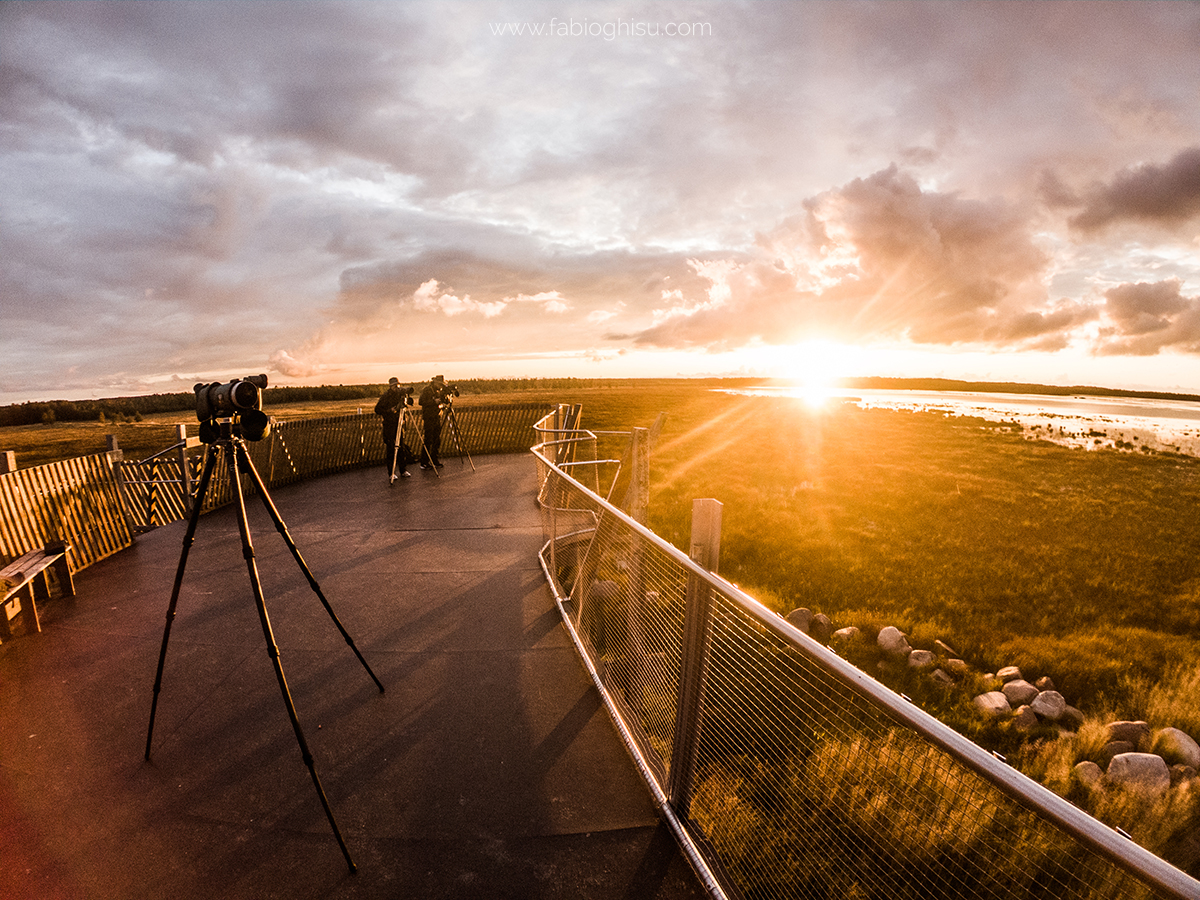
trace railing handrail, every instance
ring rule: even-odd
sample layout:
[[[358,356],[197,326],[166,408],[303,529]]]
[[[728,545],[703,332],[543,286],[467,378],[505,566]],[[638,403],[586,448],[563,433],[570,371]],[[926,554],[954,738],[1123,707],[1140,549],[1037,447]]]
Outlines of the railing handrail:
[[[1033,779],[1006,764],[802,632],[729,581],[698,565],[686,554],[573,477],[562,467],[541,452],[541,443],[530,450],[546,468],[568,482],[591,503],[690,573],[726,595],[758,622],[849,688],[863,694],[893,719],[919,733],[1022,806],[1044,816],[1104,858],[1165,893],[1181,900],[1195,900],[1200,894],[1200,883],[1127,837],[1105,825]],[[633,741],[632,748],[644,777],[652,770]],[[546,573],[561,610],[563,599],[548,569]],[[665,802],[661,786],[654,783],[651,790]],[[597,681],[598,688],[606,694],[603,684]],[[553,433],[552,427],[537,430]],[[609,708],[620,716],[614,704]]]

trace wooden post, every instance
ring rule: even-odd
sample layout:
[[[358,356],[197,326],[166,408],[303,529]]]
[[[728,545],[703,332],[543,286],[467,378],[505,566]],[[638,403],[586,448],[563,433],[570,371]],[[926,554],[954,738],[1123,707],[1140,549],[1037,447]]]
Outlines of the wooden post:
[[[12,473],[17,471],[16,455],[14,451],[0,451],[0,474]]]
[[[185,518],[190,517],[192,506],[192,474],[187,455],[187,426],[181,423],[175,425],[176,433],[176,440],[179,444],[178,459],[180,468]]]
[[[110,452],[119,450],[119,444],[117,435],[108,434],[110,435],[106,435],[106,450]]]
[[[689,572],[686,592],[684,629],[675,731],[667,790],[669,801],[679,817],[685,820],[689,814],[693,775],[701,728],[703,689],[711,631],[711,587],[701,578]],[[721,524],[722,504],[714,499],[695,499],[693,503],[692,531],[689,557],[700,566],[714,572],[718,567]]]
[[[626,495],[625,506],[631,518],[643,525],[647,524],[649,499],[649,477],[651,440],[649,431],[644,428],[634,428],[632,432],[631,445],[631,479]]]

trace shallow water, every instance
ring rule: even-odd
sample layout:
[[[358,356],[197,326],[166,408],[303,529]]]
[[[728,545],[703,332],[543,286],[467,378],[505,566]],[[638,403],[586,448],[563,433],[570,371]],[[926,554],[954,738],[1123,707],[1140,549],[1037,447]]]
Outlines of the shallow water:
[[[1137,451],[1146,450],[1200,456],[1200,402],[1078,395],[1068,396],[998,393],[835,389],[827,393],[824,402],[853,402],[863,408],[886,408],[944,412],[948,415],[975,416],[986,420],[1020,424],[1026,437],[1091,450],[1109,448]],[[763,387],[725,392],[741,395],[808,398],[802,388]]]

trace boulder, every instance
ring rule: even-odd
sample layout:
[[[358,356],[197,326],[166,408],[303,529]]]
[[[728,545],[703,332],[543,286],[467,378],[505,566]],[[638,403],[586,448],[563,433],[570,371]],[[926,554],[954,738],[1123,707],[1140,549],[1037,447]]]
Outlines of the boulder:
[[[856,642],[860,640],[862,636],[860,629],[854,626],[850,626],[839,629],[832,634],[830,640],[832,646],[837,647],[843,647]]]
[[[1196,769],[1200,769],[1200,745],[1186,733],[1173,727],[1169,727],[1158,730],[1155,734],[1151,746],[1151,751],[1163,757],[1169,764],[1176,763]]]
[[[793,610],[786,616],[786,620],[800,631],[806,634],[809,632],[809,627],[813,617],[812,611],[806,608],[798,608]]]
[[[887,654],[897,657],[907,658],[912,649],[904,633],[893,626],[887,626],[880,630],[877,640],[879,647]]]
[[[1106,727],[1109,741],[1128,741],[1136,746],[1150,736],[1150,726],[1144,721],[1117,721],[1109,723]]]
[[[1021,731],[1028,731],[1038,725],[1038,718],[1036,714],[1029,705],[1022,705],[1016,711],[1013,720],[1015,727]]]
[[[956,678],[961,678],[966,676],[970,671],[970,667],[963,659],[953,658],[947,660],[944,668],[950,675]]]
[[[1012,709],[1007,697],[1001,691],[993,691],[978,695],[971,702],[987,717],[998,717],[1009,714]]]
[[[1023,679],[1019,667],[1013,666],[1009,666],[1000,669],[996,674],[1002,682],[1006,682]]]
[[[1067,707],[1066,701],[1059,692],[1052,690],[1042,690],[1030,703],[1032,710],[1041,718],[1056,722],[1060,720]]]
[[[1056,691],[1057,689],[1052,679],[1048,676],[1043,676],[1033,683],[1041,691]]]
[[[810,622],[808,632],[814,639],[823,644],[827,644],[832,636],[833,628],[830,620],[824,613],[818,613],[813,616]]]
[[[928,668],[934,664],[936,657],[930,650],[912,650],[908,655],[907,660],[907,664],[910,668],[923,669]]]
[[[1073,767],[1072,773],[1074,778],[1086,789],[1090,791],[1102,787],[1104,772],[1094,761],[1082,761]]]
[[[1108,783],[1124,789],[1141,793],[1161,794],[1170,788],[1171,780],[1169,769],[1164,759],[1156,754],[1132,752],[1116,755],[1110,763],[1105,776]]]
[[[1039,692],[1037,688],[1023,679],[1008,680],[1001,689],[1013,707],[1029,703],[1038,696]]]
[[[942,669],[938,668],[933,671],[930,675],[930,679],[935,683],[944,687],[948,687],[954,685],[954,679]]]
[[[1128,741],[1109,741],[1098,753],[1095,760],[1101,767],[1107,769],[1111,761],[1115,756],[1133,752],[1137,749],[1134,744]]]

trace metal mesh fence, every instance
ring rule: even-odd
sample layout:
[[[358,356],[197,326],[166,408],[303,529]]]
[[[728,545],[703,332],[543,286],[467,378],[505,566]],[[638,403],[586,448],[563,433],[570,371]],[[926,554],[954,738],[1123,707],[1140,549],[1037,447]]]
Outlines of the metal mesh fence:
[[[547,542],[542,557],[565,620],[669,822],[715,893],[750,898],[1001,900],[1200,897],[1200,884],[978,748],[806,636],[633,521],[555,462],[570,459],[557,442],[551,452],[534,447],[541,477],[539,497]],[[574,430],[570,439],[586,445],[587,434]]]

